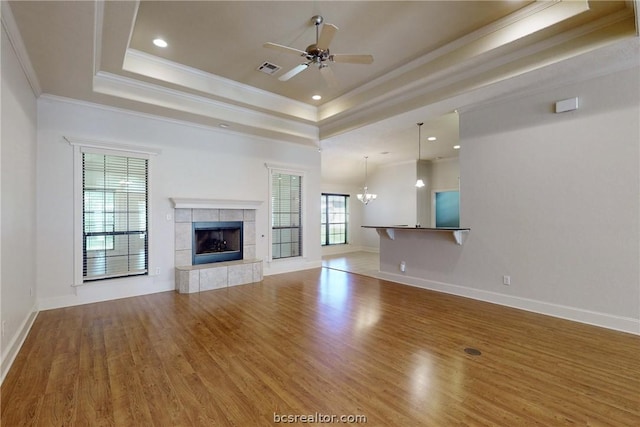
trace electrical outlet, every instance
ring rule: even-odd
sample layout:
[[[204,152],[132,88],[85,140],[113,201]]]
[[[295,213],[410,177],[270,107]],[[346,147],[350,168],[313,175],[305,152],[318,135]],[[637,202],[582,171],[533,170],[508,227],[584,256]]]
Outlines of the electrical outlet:
[[[159,267],[157,268],[156,269],[156,275],[160,275],[160,271],[161,271]]]
[[[503,278],[503,283],[506,287],[507,286],[511,285],[511,277],[507,275],[504,275]]]
[[[405,261],[403,261],[401,262],[399,267],[401,272],[405,272],[406,270],[406,265]]]

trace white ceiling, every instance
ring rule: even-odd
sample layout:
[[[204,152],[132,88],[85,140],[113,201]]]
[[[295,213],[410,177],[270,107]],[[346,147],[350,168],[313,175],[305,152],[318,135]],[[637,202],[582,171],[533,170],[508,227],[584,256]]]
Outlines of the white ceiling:
[[[364,155],[369,156],[370,166],[415,159],[418,154],[418,122],[423,122],[421,152],[423,160],[457,156],[458,129],[456,108],[464,108],[541,84],[522,77],[534,71],[626,38],[636,37],[637,18],[631,1],[508,1],[229,1],[124,1],[100,2],[48,1],[42,2],[18,1],[2,2],[2,19],[15,47],[22,45],[33,68],[25,67],[35,92],[87,101],[211,126],[228,125],[227,132],[239,132],[278,140],[322,147],[324,181],[355,182],[361,178]],[[316,39],[313,15],[319,15],[339,29],[330,46],[331,53],[372,54],[375,61],[370,65],[329,63],[338,84],[330,88],[314,66],[283,83],[278,77],[305,59],[263,47],[267,41],[303,50]],[[256,68],[265,61],[283,67],[276,75],[265,75]],[[154,38],[163,37],[170,45],[162,50],[151,43]],[[435,143],[424,141],[430,134],[438,138]],[[322,94],[322,101],[312,101],[313,94]]]

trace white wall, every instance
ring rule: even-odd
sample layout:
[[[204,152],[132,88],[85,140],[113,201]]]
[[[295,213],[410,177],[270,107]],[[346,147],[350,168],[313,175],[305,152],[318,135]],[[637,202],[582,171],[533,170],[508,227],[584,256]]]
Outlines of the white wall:
[[[265,259],[268,253],[269,178],[265,162],[307,172],[305,207],[308,214],[305,225],[305,259],[291,259],[265,264],[265,275],[320,266],[319,212],[320,206],[320,156],[316,148],[259,139],[222,130],[196,126],[44,96],[38,103],[38,160],[39,164],[38,189],[38,262],[37,278],[40,308],[50,308],[174,289],[174,221],[166,216],[173,213],[170,197],[217,199],[260,200],[264,203],[257,209],[256,228],[257,239],[256,256]],[[98,282],[73,288],[73,148],[64,140],[64,136],[153,147],[163,151],[153,158],[150,187],[151,227],[150,265],[152,276]],[[155,268],[160,268],[160,275],[155,275]]]
[[[408,283],[636,333],[640,333],[640,171],[640,69],[634,69],[552,90],[541,90],[534,94],[465,112],[460,115],[461,135],[460,171],[461,175],[461,224],[472,229],[463,247],[455,245],[451,237],[437,233],[397,233],[395,241],[381,241],[381,268],[387,277]],[[553,114],[554,101],[576,96],[580,98],[580,110],[561,114]],[[407,264],[406,275],[399,273],[398,264],[403,259]],[[511,277],[511,286],[503,286],[503,274]]]
[[[459,162],[459,158],[455,157],[432,161],[432,175],[433,181],[432,183],[433,189],[438,190],[451,189],[458,188],[459,184],[460,169]]]
[[[2,30],[1,85],[1,112],[0,161],[1,169],[0,216],[1,238],[0,261],[0,315],[3,326],[0,344],[1,354],[1,381],[5,375],[35,316],[36,277],[34,265],[36,261],[36,142],[36,99],[23,72],[3,26]]]
[[[379,166],[369,175],[368,182],[369,191],[378,194],[378,199],[364,207],[362,224],[367,225],[395,225],[402,224],[415,225],[417,212],[417,201],[415,184],[417,175],[416,160],[394,164]],[[374,229],[365,229],[362,236],[362,246],[376,250],[379,246],[378,235]]]

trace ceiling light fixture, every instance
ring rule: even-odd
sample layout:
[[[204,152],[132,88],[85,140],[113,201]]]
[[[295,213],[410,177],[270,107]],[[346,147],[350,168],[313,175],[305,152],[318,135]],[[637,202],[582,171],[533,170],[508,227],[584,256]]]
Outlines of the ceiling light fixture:
[[[376,199],[377,195],[376,194],[368,193],[367,180],[367,162],[368,156],[365,156],[365,180],[363,190],[364,190],[362,194],[357,194],[357,199],[363,203],[365,205],[366,205],[371,201]]]
[[[430,137],[428,137],[427,140],[430,141],[436,141],[437,139],[436,137],[432,136]]]
[[[164,40],[160,38],[157,38],[153,40],[153,44],[158,47],[165,48],[168,46],[168,43]]]
[[[460,145],[455,145],[454,144],[453,149],[457,150],[460,149]]]
[[[322,98],[322,96],[320,95],[313,95],[312,98],[314,100],[321,100]]]
[[[418,162],[420,161],[421,155],[421,142],[420,144],[421,136],[421,127],[424,123],[420,122],[418,124],[417,122],[419,132],[418,133]],[[425,185],[424,181],[420,178],[418,178],[415,185],[418,188],[424,187]]]

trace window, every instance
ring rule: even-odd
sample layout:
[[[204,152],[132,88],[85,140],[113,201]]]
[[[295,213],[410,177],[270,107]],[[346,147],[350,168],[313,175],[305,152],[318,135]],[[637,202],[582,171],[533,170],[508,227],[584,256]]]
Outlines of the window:
[[[456,228],[460,226],[460,218],[459,214],[460,200],[459,191],[455,190],[450,191],[446,190],[444,191],[434,191],[433,204],[434,202],[434,217],[435,227],[452,227]]]
[[[83,249],[82,276],[83,282],[101,279],[146,274],[148,270],[148,160],[144,158],[103,154],[89,150],[82,152],[82,242]]]
[[[113,216],[107,216],[103,214],[109,211],[114,212],[114,194],[112,193],[93,191],[86,189],[83,192],[83,215],[85,227],[85,232],[87,224],[96,223],[102,220],[104,228],[114,228],[113,220]],[[86,250],[90,251],[99,250],[114,250],[114,241],[113,236],[101,235],[87,235],[85,239]]]
[[[273,170],[271,171],[272,233],[272,248],[271,259],[277,259],[303,256],[302,255],[302,175],[285,173]]]
[[[321,245],[348,244],[347,233],[348,218],[349,214],[348,209],[349,195],[329,194],[323,193],[321,197]]]

